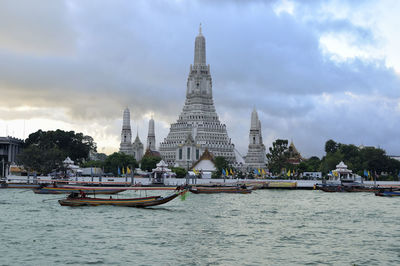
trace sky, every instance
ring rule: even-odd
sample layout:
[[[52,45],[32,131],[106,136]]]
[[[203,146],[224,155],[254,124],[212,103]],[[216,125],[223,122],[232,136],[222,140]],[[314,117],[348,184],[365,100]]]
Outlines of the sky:
[[[341,143],[380,147],[390,155],[400,155],[400,143],[398,139],[400,128],[400,47],[399,23],[400,1],[392,0],[373,1],[297,0],[222,0],[218,1],[204,0],[185,1],[181,0],[107,0],[67,0],[19,1],[5,0],[0,2],[0,136],[9,135],[23,139],[36,130],[73,130],[93,137],[100,151],[109,154],[119,149],[123,110],[127,107],[131,109],[131,124],[134,137],[137,133],[145,145],[149,118],[154,116],[157,144],[168,135],[170,124],[176,121],[184,104],[188,71],[193,62],[194,42],[200,22],[207,47],[207,62],[211,68],[214,102],[221,122],[226,124],[228,133],[239,152],[244,156],[247,152],[251,112],[256,107],[262,126],[264,144],[269,148],[276,139],[292,140],[303,157],[324,156],[324,143],[330,139]]]

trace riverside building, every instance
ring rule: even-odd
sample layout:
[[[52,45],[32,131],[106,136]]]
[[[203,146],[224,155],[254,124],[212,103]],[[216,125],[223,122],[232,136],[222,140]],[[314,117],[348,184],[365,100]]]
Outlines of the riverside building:
[[[6,137],[0,137],[0,177],[6,177],[9,173],[8,174],[9,167],[11,164],[16,162],[17,155],[22,151],[24,142],[22,139],[18,139],[13,137],[8,136]]]
[[[202,34],[200,25],[199,33],[195,40],[194,59],[194,63],[190,67],[187,83],[186,98],[183,109],[176,123],[171,124],[169,135],[160,144],[160,152],[164,160],[169,166],[178,166],[188,168],[199,159],[206,148],[215,156],[223,156],[231,163],[236,162],[234,146],[227,133],[226,125],[221,123],[214,107],[212,92],[212,80],[210,72],[210,65],[206,65],[206,47],[205,38]]]

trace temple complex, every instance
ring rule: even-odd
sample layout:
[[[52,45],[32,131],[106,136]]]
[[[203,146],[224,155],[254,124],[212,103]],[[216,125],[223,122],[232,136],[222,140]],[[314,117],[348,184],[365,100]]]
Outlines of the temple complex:
[[[258,117],[258,114],[255,108],[251,115],[251,122],[249,136],[249,142],[248,151],[247,155],[245,159],[245,165],[250,172],[252,169],[266,168],[266,149],[263,143],[261,128],[261,123]]]
[[[171,124],[169,135],[160,144],[160,153],[167,164],[177,166],[188,168],[201,157],[206,148],[215,156],[223,156],[231,163],[236,162],[234,147],[227,133],[226,126],[220,122],[214,106],[212,94],[212,80],[210,72],[210,65],[206,65],[206,47],[205,38],[202,34],[200,25],[199,33],[195,40],[194,59],[194,63],[190,67],[187,83],[186,98],[183,109],[176,123]]]

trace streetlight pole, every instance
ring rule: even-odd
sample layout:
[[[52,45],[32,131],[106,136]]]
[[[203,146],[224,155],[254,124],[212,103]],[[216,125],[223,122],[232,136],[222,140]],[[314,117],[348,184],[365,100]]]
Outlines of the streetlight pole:
[[[4,156],[2,159],[2,178],[6,177],[5,176],[5,169],[4,165],[5,161],[4,160]]]

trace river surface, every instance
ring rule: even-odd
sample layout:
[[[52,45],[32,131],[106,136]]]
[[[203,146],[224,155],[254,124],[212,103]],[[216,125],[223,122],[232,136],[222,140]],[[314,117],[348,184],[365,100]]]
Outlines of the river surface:
[[[94,264],[117,265],[322,265],[400,265],[400,198],[382,198],[370,193],[325,193],[321,191],[288,190],[258,190],[249,195],[229,194],[199,195],[189,194],[185,201],[177,199],[161,206],[145,209],[107,206],[91,207],[61,207],[56,200],[63,196],[57,195],[36,195],[27,190],[3,189],[0,193],[0,265],[75,265]],[[121,193],[119,197],[138,196],[134,191]],[[169,192],[158,192],[165,195]]]

